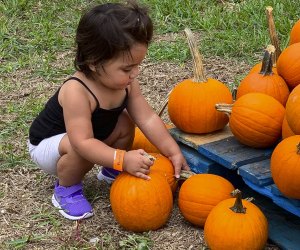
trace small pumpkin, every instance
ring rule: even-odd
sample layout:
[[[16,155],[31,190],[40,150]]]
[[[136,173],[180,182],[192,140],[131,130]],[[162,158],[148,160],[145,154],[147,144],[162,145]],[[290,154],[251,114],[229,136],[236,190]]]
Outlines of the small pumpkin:
[[[241,82],[237,89],[237,99],[244,95],[248,93],[255,92],[263,93],[271,96],[278,100],[281,104],[285,106],[287,100],[290,93],[289,89],[283,78],[277,74],[274,74],[272,70],[273,64],[272,56],[273,56],[275,49],[274,45],[270,45],[266,48],[263,59],[261,70],[258,72],[254,72],[247,75]]]
[[[300,85],[296,87],[295,87],[290,94],[290,95],[286,104],[286,118],[289,125],[291,129],[294,133],[299,135],[300,133]]]
[[[265,148],[270,147],[277,143],[281,136],[281,132],[282,124],[285,112],[283,105],[274,98],[268,95],[260,93],[249,93],[242,96],[233,104],[216,104],[216,110],[227,113],[230,117],[229,124],[231,130],[236,139],[245,145],[255,148]]]
[[[290,33],[290,39],[289,43],[290,45],[295,43],[299,43],[300,41],[300,20],[298,20],[293,26]]]
[[[230,194],[234,189],[233,185],[226,179],[220,176],[212,174],[195,174],[185,180],[179,190],[178,205],[181,213],[185,219],[194,225],[198,226],[203,227],[210,211],[222,200],[230,198]]]
[[[124,229],[135,232],[143,232],[151,230],[156,230],[162,227],[169,219],[173,205],[173,198],[171,190],[165,178],[160,173],[153,173],[150,171],[150,180],[146,180],[136,177],[125,172],[123,172],[117,176],[111,187],[110,194],[110,201],[112,210],[116,220]]]
[[[286,116],[285,114],[282,125],[282,139],[284,139],[293,135],[295,135],[291,128],[290,127],[287,121]]]
[[[271,172],[274,182],[280,191],[286,196],[290,198],[296,199],[300,199],[300,153],[300,135],[295,135],[287,138],[281,141],[275,148],[272,154],[271,159]]]
[[[135,134],[133,143],[131,149],[143,149],[147,152],[160,153],[159,149],[150,142],[141,130],[137,127],[135,127]],[[165,124],[166,128],[168,129],[172,127],[174,127],[170,124]]]
[[[228,122],[228,117],[221,113],[216,112],[214,105],[220,102],[232,103],[232,96],[230,90],[226,85],[215,79],[205,77],[202,60],[194,38],[190,29],[185,29],[185,30],[192,55],[194,67],[194,79],[187,79],[177,84],[171,91],[168,102],[168,112],[170,119],[176,127],[185,132],[190,133],[207,133],[222,129]]]
[[[241,198],[241,193],[239,190],[235,190],[232,194],[237,198],[230,198],[222,201],[212,209],[206,221],[204,229],[204,238],[209,248],[213,250],[217,249],[230,250],[234,249],[239,250],[249,249],[254,250],[260,250],[264,248],[268,238],[268,222],[265,216],[259,208],[249,201]]]
[[[149,154],[156,158],[152,166],[151,167],[151,172],[156,172],[160,174],[165,177],[170,186],[171,189],[173,193],[176,191],[177,185],[177,181],[175,177],[175,173],[174,168],[171,161],[166,157],[158,153],[151,153]]]
[[[294,43],[283,50],[278,59],[276,65],[278,73],[286,82],[290,89],[291,89],[295,88],[299,83],[300,85],[300,43]]]

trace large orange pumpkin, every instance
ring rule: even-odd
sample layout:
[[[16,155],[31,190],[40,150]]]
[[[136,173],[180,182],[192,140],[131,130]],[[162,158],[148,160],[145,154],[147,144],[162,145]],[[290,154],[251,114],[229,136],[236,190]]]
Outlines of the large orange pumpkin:
[[[232,103],[232,96],[230,90],[226,85],[215,79],[210,78],[206,79],[203,72],[203,66],[200,54],[191,31],[189,29],[185,29],[193,59],[194,65],[194,79],[188,79],[181,82],[171,91],[168,102],[168,111],[170,119],[174,124],[177,127],[183,131],[189,133],[209,133],[224,128],[228,121],[228,117],[221,113],[216,112],[214,105],[220,102]]]
[[[289,198],[300,199],[300,139],[300,135],[295,135],[287,138],[281,141],[275,148],[272,154],[271,159],[271,172],[274,182],[282,193]]]
[[[110,192],[110,200],[113,213],[117,221],[124,229],[135,232],[142,232],[159,229],[161,227],[166,223],[170,216],[173,205],[173,196],[169,185],[166,180],[161,174],[149,172],[150,180],[145,180],[131,175],[123,171],[112,184]]]
[[[254,148],[266,148],[274,145],[280,139],[282,124],[285,112],[283,105],[274,98],[265,94],[259,93],[248,93],[239,98],[233,105],[223,104],[217,104],[215,109],[230,114],[229,126],[233,134],[241,143]]]
[[[295,43],[299,43],[300,41],[300,20],[298,20],[293,26],[290,33],[290,39],[289,43],[290,45]]]
[[[278,74],[283,77],[290,89],[292,89],[297,86],[300,82],[300,43],[294,43],[283,50],[278,59],[276,64],[277,68]]]
[[[153,156],[156,158],[152,166],[151,167],[151,172],[156,172],[160,174],[165,177],[170,186],[173,193],[176,191],[177,185],[177,181],[175,177],[175,173],[174,168],[171,161],[166,157],[160,154],[156,153],[151,153],[149,154]]]
[[[295,87],[290,94],[286,106],[286,118],[288,123],[290,127],[294,133],[299,135],[300,133],[300,85],[296,87]]]
[[[260,250],[264,248],[268,238],[268,222],[265,216],[260,209],[249,201],[241,199],[241,194],[239,190],[236,190],[232,193],[236,195],[236,199],[234,198],[227,199],[222,201],[212,209],[206,221],[204,229],[204,234],[205,240],[209,248],[213,250],[217,249],[228,250],[233,250],[231,249],[242,250],[248,249],[255,250]]]
[[[241,82],[237,89],[237,99],[244,95],[248,93],[255,92],[263,93],[269,95],[273,97],[285,106],[287,100],[290,92],[288,87],[283,78],[277,74],[274,74],[272,70],[273,66],[273,61],[272,57],[276,48],[272,45],[270,45],[266,48],[263,59],[261,70],[258,72],[254,72],[247,75]]]
[[[222,200],[230,198],[230,194],[234,189],[233,185],[229,181],[222,177],[217,175],[209,174],[195,174],[185,180],[179,190],[178,205],[181,213],[186,220],[193,224],[198,226],[203,227],[210,211]]]

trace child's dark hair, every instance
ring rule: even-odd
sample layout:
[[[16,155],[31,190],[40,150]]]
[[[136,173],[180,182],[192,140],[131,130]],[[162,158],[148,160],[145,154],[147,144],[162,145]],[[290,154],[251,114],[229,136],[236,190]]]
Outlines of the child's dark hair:
[[[129,52],[133,44],[137,42],[148,45],[152,39],[153,29],[153,25],[146,8],[138,6],[135,2],[129,2],[128,4],[114,3],[109,3],[96,6],[82,16],[77,29],[76,38],[77,50],[74,64],[76,69],[84,73],[88,78],[92,72],[89,67],[90,64],[96,66],[102,64],[106,61],[118,55],[120,52],[125,51]]]

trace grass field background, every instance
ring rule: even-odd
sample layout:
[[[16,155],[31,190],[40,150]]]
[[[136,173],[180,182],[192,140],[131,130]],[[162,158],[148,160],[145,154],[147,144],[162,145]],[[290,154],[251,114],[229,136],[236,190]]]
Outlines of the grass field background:
[[[29,124],[42,107],[45,100],[43,96],[31,98],[21,101],[9,98],[13,93],[22,95],[32,82],[33,79],[40,79],[53,83],[60,83],[62,77],[71,74],[73,70],[74,33],[82,12],[93,5],[108,1],[66,0],[62,1],[56,0],[2,0],[0,4],[0,50],[1,110],[0,137],[1,145],[0,150],[1,168],[14,167],[20,162],[27,161],[27,152],[14,149],[16,135],[27,133]],[[189,27],[195,32],[199,33],[199,48],[204,56],[218,56],[229,59],[245,61],[252,64],[256,62],[266,45],[270,43],[265,12],[265,6],[272,6],[275,23],[282,49],[287,46],[291,27],[298,20],[300,15],[297,0],[270,1],[266,0],[246,1],[176,0],[144,0],[140,2],[148,6],[155,26],[155,36],[159,37],[168,34],[180,34],[185,27]],[[178,36],[170,42],[163,39],[155,39],[149,48],[148,59],[154,62],[167,61],[181,64],[190,58],[188,47],[183,36]],[[39,89],[46,86],[38,85]]]
[[[76,0],[1,0],[0,4],[0,172],[1,176],[0,187],[0,202],[1,214],[6,220],[0,221],[0,248],[2,249],[1,241],[5,242],[5,249],[115,249],[115,245],[122,249],[153,249],[165,249],[170,246],[169,240],[175,246],[191,246],[195,244],[204,246],[199,228],[193,228],[184,222],[177,209],[173,215],[169,226],[161,232],[153,232],[141,235],[136,235],[119,230],[117,223],[111,220],[113,216],[109,208],[109,188],[102,183],[97,182],[96,178],[90,178],[94,183],[87,189],[89,200],[97,201],[95,217],[80,226],[83,242],[74,242],[73,232],[77,233],[79,225],[64,221],[52,207],[47,197],[52,195],[53,179],[38,171],[30,160],[26,145],[30,124],[49,98],[66,77],[74,72],[73,62],[74,54],[74,39],[76,27],[83,11],[99,3],[103,3],[108,1]],[[270,42],[265,11],[266,6],[272,6],[275,25],[282,50],[288,45],[290,28],[300,17],[299,0],[217,0],[139,0],[148,7],[155,26],[154,37],[146,59],[148,67],[143,76],[145,82],[144,87],[151,91],[156,87],[151,85],[153,79],[159,84],[165,73],[169,71],[170,79],[174,80],[173,72],[181,68],[185,76],[191,59],[189,49],[183,31],[188,26],[196,35],[199,48],[208,65],[222,64],[223,78],[234,72],[233,80],[237,85],[246,70],[232,70],[233,68],[253,65],[261,59],[264,49]],[[87,239],[93,239],[96,234],[100,241],[96,248]],[[161,74],[161,78],[154,78],[156,74],[154,70]],[[278,248],[268,245],[268,250]],[[210,72],[214,71],[215,67],[210,67]],[[182,236],[186,242],[181,243]],[[104,192],[94,192],[99,189]],[[225,69],[231,70],[226,74]]]

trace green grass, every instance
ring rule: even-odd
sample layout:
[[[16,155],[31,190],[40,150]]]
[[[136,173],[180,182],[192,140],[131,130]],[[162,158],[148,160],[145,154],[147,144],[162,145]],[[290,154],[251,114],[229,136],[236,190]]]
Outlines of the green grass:
[[[43,82],[60,83],[63,78],[73,72],[73,50],[75,30],[82,11],[92,5],[106,1],[72,0],[42,0],[2,0],[0,4],[0,88],[1,98],[0,115],[0,156],[1,168],[13,167],[22,164],[30,165],[25,146],[25,138],[28,132],[29,124],[42,107],[48,96],[42,94],[44,90]],[[282,49],[287,45],[289,38],[289,32],[293,24],[300,16],[299,2],[295,0],[288,0],[226,1],[225,5],[221,1],[201,0],[141,0],[141,2],[148,6],[155,26],[155,35],[178,34],[173,41],[154,40],[149,49],[148,59],[154,62],[169,61],[181,64],[190,59],[190,54],[183,32],[184,28],[188,27],[199,34],[199,48],[205,58],[214,56],[253,63],[266,45],[270,43],[265,12],[265,7],[271,5],[274,9],[273,14]],[[27,88],[39,94],[28,97],[19,97],[17,93],[23,93]],[[32,79],[36,79],[37,83],[30,86]],[[18,97],[11,98],[12,93]]]

